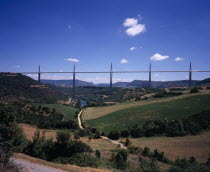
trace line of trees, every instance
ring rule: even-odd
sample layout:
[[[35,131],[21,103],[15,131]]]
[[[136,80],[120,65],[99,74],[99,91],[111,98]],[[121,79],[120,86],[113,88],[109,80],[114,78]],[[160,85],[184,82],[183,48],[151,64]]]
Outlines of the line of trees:
[[[121,137],[122,137],[126,138],[130,136],[134,138],[145,137],[158,136],[162,136],[162,135],[171,137],[189,135],[195,135],[202,131],[207,129],[210,125],[210,110],[206,110],[199,113],[194,114],[182,120],[174,120],[170,121],[166,119],[160,120],[150,120],[146,122],[143,126],[136,125],[120,132],[116,131],[110,131],[108,135],[109,139],[117,140]]]

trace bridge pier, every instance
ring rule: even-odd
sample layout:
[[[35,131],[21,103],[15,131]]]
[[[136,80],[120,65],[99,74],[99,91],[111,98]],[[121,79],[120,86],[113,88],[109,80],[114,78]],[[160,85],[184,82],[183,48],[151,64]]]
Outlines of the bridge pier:
[[[151,63],[150,61],[149,70],[149,80],[148,87],[151,88]]]
[[[111,63],[110,76],[110,98],[112,95],[112,63]]]
[[[38,83],[42,82],[41,81],[41,75],[40,70],[40,66],[39,64],[38,77]]]
[[[74,63],[73,76],[73,83],[72,96],[73,101],[75,98],[75,65]]]
[[[189,87],[191,87],[192,81],[192,69],[191,62],[190,62],[189,75]]]

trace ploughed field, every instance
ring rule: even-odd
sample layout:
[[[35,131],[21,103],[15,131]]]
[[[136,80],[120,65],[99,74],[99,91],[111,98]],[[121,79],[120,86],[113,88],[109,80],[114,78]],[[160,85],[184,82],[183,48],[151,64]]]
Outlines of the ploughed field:
[[[64,120],[74,120],[75,112],[79,110],[76,108],[75,108],[68,106],[60,104],[52,104],[36,103],[31,103],[31,105],[38,107],[38,106],[47,107],[51,109],[55,108],[57,110],[55,111],[61,112],[64,116]]]
[[[95,127],[104,132],[107,133],[111,130],[116,130],[120,131],[126,129],[130,126],[131,127],[137,124],[140,125],[149,120],[166,118],[169,120],[183,119],[192,114],[200,112],[204,110],[210,109],[210,102],[209,104],[210,96],[210,92],[206,90],[199,93],[192,94],[188,94],[174,97],[158,99],[153,99],[145,101],[133,102],[119,104],[106,107],[88,108],[82,115],[87,125],[91,127]]]

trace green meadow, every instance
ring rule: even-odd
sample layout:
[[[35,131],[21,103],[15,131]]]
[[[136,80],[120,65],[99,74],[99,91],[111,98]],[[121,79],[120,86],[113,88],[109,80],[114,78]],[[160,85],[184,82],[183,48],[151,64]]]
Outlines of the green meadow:
[[[123,129],[125,129],[130,126],[134,126],[136,124],[141,125],[148,120],[157,119],[161,119],[166,118],[170,120],[182,119],[190,115],[195,113],[200,112],[203,110],[210,109],[210,94],[202,95],[196,95],[196,94],[189,97],[181,99],[166,101],[168,102],[163,102],[144,105],[137,106],[123,109],[119,110],[98,118],[89,120],[86,120],[87,125],[90,127],[95,127],[102,131],[109,132],[109,131],[114,129],[119,131]]]
[[[52,104],[36,103],[32,103],[30,104],[37,107],[40,106],[45,107],[49,107],[51,109],[55,108],[57,111],[61,112],[64,116],[64,120],[73,120],[75,115],[75,112],[79,110],[76,108],[75,108],[68,106],[60,104]]]

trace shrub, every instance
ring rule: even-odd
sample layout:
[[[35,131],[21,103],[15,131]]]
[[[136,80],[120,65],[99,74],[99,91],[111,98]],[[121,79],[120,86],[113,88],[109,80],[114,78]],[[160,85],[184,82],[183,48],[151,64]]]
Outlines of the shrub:
[[[98,150],[96,150],[95,154],[98,159],[100,159],[101,155],[100,151]]]
[[[127,138],[126,137],[125,146],[128,146],[132,144],[132,142]]]
[[[142,152],[142,156],[146,156],[144,157],[149,156],[150,156],[150,148],[146,147],[145,146]]]

